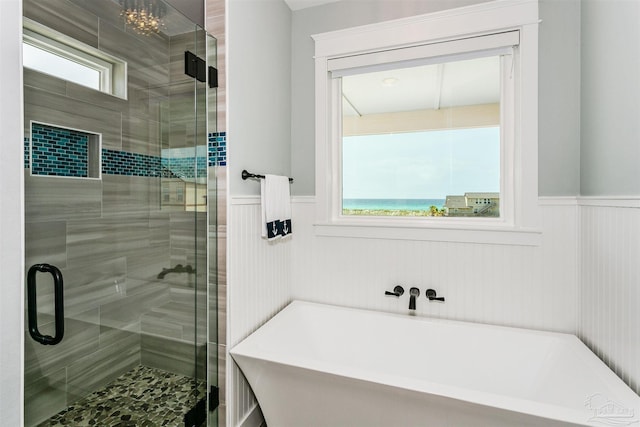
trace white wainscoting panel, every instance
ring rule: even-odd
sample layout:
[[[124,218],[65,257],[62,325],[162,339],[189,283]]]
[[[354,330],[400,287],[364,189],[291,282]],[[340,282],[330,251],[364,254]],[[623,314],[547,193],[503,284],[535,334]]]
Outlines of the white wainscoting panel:
[[[231,346],[252,332],[291,300],[296,299],[398,313],[408,313],[408,287],[417,286],[421,292],[415,314],[419,315],[546,330],[577,333],[584,342],[636,391],[640,392],[640,236],[640,201],[636,198],[606,200],[593,198],[540,198],[542,241],[541,246],[525,246],[318,236],[314,231],[315,201],[314,197],[295,197],[292,204],[294,235],[292,240],[272,245],[259,238],[259,206],[257,198],[233,200],[231,208],[230,249],[230,275],[229,342]],[[241,373],[229,359],[230,385],[235,407],[230,425],[240,425],[244,419],[253,418],[256,401]],[[447,299],[445,303],[428,302],[423,294],[426,288],[434,288]],[[402,284],[407,292],[400,299],[385,296],[383,292],[396,284]]]
[[[229,243],[228,308],[228,348],[231,348],[273,316],[291,301],[291,253],[293,240],[269,242],[261,238],[259,196],[249,198],[235,198],[231,200],[228,234]],[[231,357],[227,354],[227,371],[230,375],[228,395],[233,397],[233,402],[228,402],[230,413],[229,425],[236,426],[243,423],[248,414],[252,413],[256,405],[255,398],[242,374],[232,361]]]
[[[419,315],[556,331],[576,332],[578,320],[578,222],[578,207],[574,199],[541,199],[542,244],[538,246],[523,246],[316,236],[314,231],[315,201],[314,197],[295,197],[292,204],[294,233],[291,240],[272,244],[260,239],[260,210],[258,198],[236,198],[232,200],[229,227],[229,348],[251,333],[294,298],[345,306],[408,314],[408,291],[411,286],[419,287],[421,293],[415,314]],[[228,395],[234,397],[230,408],[230,425],[239,426],[253,411],[257,402],[242,374],[229,358],[227,367],[230,377]],[[447,299],[445,303],[428,302],[424,294],[426,288],[434,288]],[[407,292],[399,299],[385,296],[383,292],[396,284],[402,284]]]
[[[575,199],[543,199],[541,205],[543,238],[541,246],[526,246],[315,236],[313,223],[315,216],[313,199],[298,198],[292,207],[296,233],[292,254],[293,296],[296,299],[389,312],[408,313],[409,288],[413,286],[420,288],[420,297],[417,302],[416,315],[574,333],[577,327],[578,316],[577,247],[577,205]],[[447,299],[445,303],[429,302],[424,295],[427,288],[432,288]],[[383,295],[385,290],[390,290],[399,283],[405,288],[405,294],[398,298]]]
[[[582,286],[580,300],[581,320],[578,333],[581,339],[633,389],[640,394],[640,198],[633,201],[623,201],[612,199],[596,200],[590,198],[580,201],[581,244],[580,258]]]
[[[230,269],[229,275],[233,289],[229,289],[233,299],[233,312],[229,312],[229,321],[232,322],[228,339],[230,346],[234,345],[247,336],[290,302],[291,290],[290,258],[293,240],[277,240],[270,242],[261,238],[260,209],[259,198],[232,199],[230,225],[229,229]]]

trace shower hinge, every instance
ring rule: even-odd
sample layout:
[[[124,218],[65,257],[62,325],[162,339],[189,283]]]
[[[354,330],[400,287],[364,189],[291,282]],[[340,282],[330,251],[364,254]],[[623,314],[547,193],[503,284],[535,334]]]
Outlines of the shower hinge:
[[[211,386],[210,388],[209,395],[209,411],[213,411],[218,408],[219,404],[219,387],[215,386]]]
[[[190,410],[185,414],[184,419],[184,427],[198,427],[202,425],[206,420],[206,398],[203,398]]]
[[[190,51],[185,51],[185,74],[196,79],[201,82],[206,82],[207,73],[206,68],[206,62],[202,59],[198,57]]]

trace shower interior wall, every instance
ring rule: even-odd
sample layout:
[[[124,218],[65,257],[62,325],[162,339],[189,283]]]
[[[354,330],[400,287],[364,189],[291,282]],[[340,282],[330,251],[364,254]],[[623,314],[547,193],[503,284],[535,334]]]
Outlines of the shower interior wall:
[[[200,356],[205,354],[206,317],[193,324],[194,279],[191,275],[169,274],[162,280],[156,279],[159,272],[176,264],[207,266],[207,214],[181,210],[169,211],[161,207],[161,181],[159,176],[104,174],[100,180],[31,176],[27,163],[25,170],[26,269],[34,263],[50,263],[62,269],[65,280],[66,339],[58,346],[41,346],[25,335],[25,400],[30,406],[26,413],[26,425],[37,423],[61,410],[80,397],[97,389],[136,365],[141,364],[191,376],[204,376],[204,358],[198,357],[200,366],[194,367],[194,339]],[[161,157],[163,149],[193,146],[194,138],[204,130],[204,99],[198,99],[198,130],[193,125],[193,80],[183,74],[184,50],[204,51],[204,46],[195,46],[194,30],[183,35],[143,37],[127,30],[120,20],[117,2],[86,2],[79,0],[55,0],[44,2],[24,1],[24,16],[128,62],[128,100],[117,98],[53,77],[24,69],[25,141],[30,136],[30,122],[35,121],[102,134],[102,149]],[[207,303],[205,290],[196,288],[198,312],[204,312]],[[38,297],[40,311],[52,311],[52,295]],[[52,315],[39,314],[41,331],[50,333]],[[198,268],[195,283],[206,283],[206,268]],[[194,229],[198,230],[194,246]],[[42,289],[52,289],[43,283]]]

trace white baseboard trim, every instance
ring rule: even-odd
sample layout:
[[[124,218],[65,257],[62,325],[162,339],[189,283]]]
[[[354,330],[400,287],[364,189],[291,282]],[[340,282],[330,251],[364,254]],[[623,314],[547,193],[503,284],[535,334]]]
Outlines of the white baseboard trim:
[[[538,198],[539,206],[578,206],[578,196],[542,196]]]
[[[261,197],[259,196],[235,196],[230,198],[230,204],[233,205],[249,205],[260,204],[261,202]]]
[[[618,208],[640,208],[640,196],[584,196],[578,197],[578,204],[582,206],[613,207]]]
[[[539,206],[592,206],[609,207],[632,208],[640,208],[640,196],[542,196],[538,198]],[[247,205],[260,204],[260,196],[236,196],[231,198],[230,203],[233,205]],[[315,203],[315,196],[292,196],[290,201],[294,204],[311,204]]]
[[[259,205],[261,202],[261,196],[235,196],[230,199],[230,204],[235,205]],[[291,196],[291,203],[296,204],[311,204],[315,203],[315,196]]]
[[[314,196],[292,196],[292,203],[303,204],[314,204],[316,201],[316,197]]]

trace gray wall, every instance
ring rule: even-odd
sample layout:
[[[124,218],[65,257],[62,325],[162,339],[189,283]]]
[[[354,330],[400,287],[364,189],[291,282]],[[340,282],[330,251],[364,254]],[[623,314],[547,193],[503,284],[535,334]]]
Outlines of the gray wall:
[[[580,2],[576,0],[541,0],[539,4],[540,17],[542,21],[539,30],[539,189],[539,196],[574,196],[580,194]]]
[[[543,22],[540,28],[540,143],[540,163],[539,195],[577,195],[579,191],[579,101],[579,57],[580,6],[578,0],[541,0],[540,11]],[[434,1],[347,0],[340,2],[293,12],[292,45],[292,173],[296,180],[292,190],[295,195],[313,195],[315,191],[314,116],[314,76],[313,59],[314,45],[310,35],[323,32],[474,4],[483,2],[479,0],[452,0]]]
[[[229,25],[228,30],[228,105],[229,189],[231,195],[259,195],[260,184],[252,180],[242,181],[240,175],[242,168],[260,174],[269,173],[290,175],[291,107],[290,101],[291,57],[290,51],[291,39],[291,12],[282,0],[230,0],[228,12]]]
[[[640,2],[623,0],[540,0],[539,72],[539,196],[586,195],[636,195],[640,193],[640,181],[637,170],[640,159],[640,63],[637,58],[640,47]],[[382,0],[346,1],[293,12],[292,25],[292,85],[291,172],[297,181],[291,190],[298,195],[313,195],[315,191],[313,46],[311,34],[471,4],[479,1],[395,2]]]
[[[405,0],[345,0],[339,2],[293,12],[292,33],[292,87],[291,172],[296,181],[292,188],[292,193],[296,195],[315,195],[315,153],[314,60],[314,44],[310,35],[341,29],[395,19],[484,2],[485,0],[447,0],[427,1]]]
[[[582,2],[581,27],[582,56],[581,61],[581,194],[587,196],[617,195],[640,196],[640,174],[638,170],[640,163],[640,25],[640,2],[619,0],[609,1],[586,0]]]

